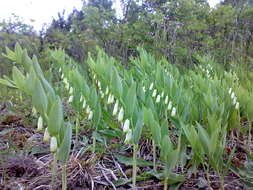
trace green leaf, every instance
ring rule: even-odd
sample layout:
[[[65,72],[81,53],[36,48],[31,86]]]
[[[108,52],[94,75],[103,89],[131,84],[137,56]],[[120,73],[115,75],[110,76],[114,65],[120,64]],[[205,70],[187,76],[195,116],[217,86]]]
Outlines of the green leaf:
[[[127,117],[131,118],[131,117],[133,113],[137,102],[136,99],[136,84],[132,84],[130,88],[128,90],[126,97],[126,102],[124,102],[126,106],[126,111]]]
[[[59,132],[61,125],[63,122],[63,113],[62,104],[60,99],[57,95],[57,97],[50,110],[48,118],[48,131],[51,136],[57,136],[57,135]]]
[[[96,107],[94,111],[93,122],[94,126],[97,127],[100,121],[101,117],[101,107],[99,102],[98,101]]]
[[[137,145],[138,145],[140,137],[141,137],[142,127],[143,129],[144,115],[142,110],[140,113],[139,111],[138,118],[138,119],[135,127],[133,133],[133,143]]]
[[[32,98],[32,102],[36,109],[42,114],[42,113],[46,113],[48,104],[48,100],[45,92],[39,79],[37,78],[35,78],[34,86],[33,91]]]
[[[116,69],[114,68],[112,75],[112,82],[113,92],[117,97],[121,97],[123,91],[122,82],[121,84],[121,79]]]
[[[209,151],[210,143],[209,136],[207,132],[201,125],[197,123],[198,129],[198,134],[201,144],[203,148],[206,152],[207,153],[209,154],[210,149]]]
[[[158,145],[159,147],[161,140],[161,129],[159,123],[154,120],[153,120],[150,125],[150,127],[149,125],[152,134],[152,138],[153,138],[157,146]]]
[[[24,90],[25,88],[25,77],[15,65],[12,70],[12,77],[15,84],[17,88],[21,89],[19,90]]]
[[[71,145],[72,131],[72,127],[70,123],[68,123],[67,126],[63,126],[64,128],[64,137],[62,142],[61,143],[57,153],[57,159],[62,162],[64,163],[68,161]]]
[[[38,62],[38,60],[36,56],[33,56],[33,60],[32,58],[33,62],[34,69],[37,74],[40,78],[44,78],[44,75],[42,70]]]
[[[113,154],[116,159],[121,163],[126,165],[131,166],[133,165],[133,162],[132,157],[128,157],[117,154]],[[151,162],[147,161],[143,159],[137,159],[137,165],[141,167],[151,166],[154,164]]]
[[[12,83],[12,81],[5,79],[1,79],[0,77],[0,84],[13,88],[18,88],[15,86],[16,85]]]

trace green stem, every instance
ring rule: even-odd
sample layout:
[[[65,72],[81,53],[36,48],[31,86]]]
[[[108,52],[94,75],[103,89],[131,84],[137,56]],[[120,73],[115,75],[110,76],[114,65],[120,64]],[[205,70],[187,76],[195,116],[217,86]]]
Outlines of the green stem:
[[[219,174],[221,173],[217,174],[220,176],[221,186],[221,190],[224,190],[224,176],[222,175]]]
[[[164,184],[164,190],[168,190],[168,177],[165,177]]]
[[[51,184],[53,190],[54,188],[54,187],[56,179],[57,164],[57,153],[53,153],[53,158],[52,169]]]
[[[153,169],[156,173],[156,146],[154,140],[152,140],[153,152]]]
[[[62,171],[62,190],[67,190],[67,166],[66,162],[63,166]]]
[[[209,166],[207,166],[207,169],[203,164],[204,168],[204,169],[206,173],[208,184],[209,188],[212,189],[211,187],[211,183],[209,173]]]
[[[136,186],[136,182],[137,168],[137,155],[138,145],[134,144],[133,147],[133,169],[132,180],[133,190],[137,190]]]

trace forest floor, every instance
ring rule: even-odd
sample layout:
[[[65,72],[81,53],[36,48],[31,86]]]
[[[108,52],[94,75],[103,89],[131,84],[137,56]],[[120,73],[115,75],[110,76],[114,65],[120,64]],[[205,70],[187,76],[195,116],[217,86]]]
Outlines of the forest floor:
[[[30,113],[23,108],[19,107],[13,111],[9,111],[7,106],[4,104],[0,106],[0,190],[44,190],[51,189],[51,166],[53,158],[49,150],[49,145],[42,142],[43,132],[36,132],[36,124],[32,121],[34,120]],[[92,143],[88,140],[80,143],[74,147],[75,135],[73,135],[73,145],[71,155],[67,165],[68,181],[68,189],[79,190],[88,190],[117,189],[121,190],[126,189],[131,189],[131,161],[125,158],[132,156],[131,147],[126,148],[124,152],[120,151],[116,148],[119,143],[119,139],[115,139],[108,143],[101,146],[104,151],[97,151],[100,153],[92,154],[89,148]],[[240,190],[247,189],[244,183],[251,182],[249,178],[242,178],[240,174],[236,172],[238,168],[244,172],[247,152],[243,144],[244,138],[241,136],[239,141],[228,143],[224,153],[231,152],[234,146],[236,146],[232,159],[232,164],[230,168],[235,168],[235,170],[229,170],[224,180],[224,189],[231,190]],[[152,146],[150,142],[143,140],[140,146],[139,158],[143,158],[147,161],[139,160],[137,183],[138,190],[156,190],[163,189],[163,183],[159,175],[155,175],[152,169],[152,157],[151,152]],[[208,174],[209,176],[211,188],[208,185],[207,176],[202,167],[198,168],[196,173],[189,172],[189,169],[177,167],[175,171],[176,174],[182,174],[184,177],[181,182],[170,186],[170,189],[192,190],[199,189],[207,190],[208,189],[220,189],[220,179],[211,169]],[[61,166],[58,165],[56,181],[54,183],[54,189],[61,189]],[[81,131],[79,138],[80,139],[91,134]]]

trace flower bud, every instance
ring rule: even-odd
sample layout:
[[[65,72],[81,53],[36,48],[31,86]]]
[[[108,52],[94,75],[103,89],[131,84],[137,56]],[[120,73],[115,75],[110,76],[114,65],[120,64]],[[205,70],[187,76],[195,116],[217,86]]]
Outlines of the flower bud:
[[[66,78],[64,78],[63,81],[64,84],[67,84],[68,82]],[[64,77],[64,76],[63,75],[63,77]]]
[[[130,127],[130,122],[128,118],[127,120],[125,120],[123,127],[123,132],[125,132],[125,133],[129,131],[130,130],[129,125]]]
[[[160,95],[158,95],[156,99],[156,103],[159,103],[160,101]]]
[[[74,99],[73,95],[71,95],[68,100],[69,103],[73,102],[73,97]]]
[[[235,94],[236,93],[232,92],[231,97],[231,99],[234,99]]]
[[[123,119],[124,115],[124,110],[125,109],[121,108],[118,115],[118,120],[120,123]]]
[[[239,110],[239,102],[236,102],[235,109],[238,110]]]
[[[48,128],[46,128],[44,133],[43,140],[45,142],[49,142],[50,138],[50,135],[48,131]]]
[[[118,100],[117,100],[114,106],[113,113],[112,115],[115,116],[117,114],[118,110]]]
[[[114,103],[114,95],[111,95],[111,103]]]
[[[107,102],[107,104],[110,104],[111,98],[111,94],[109,94]]]
[[[88,116],[88,120],[91,120],[93,117],[93,111],[90,111]]]
[[[83,99],[83,103],[82,108],[84,109],[86,106],[86,101],[87,100]]]
[[[50,143],[50,151],[52,152],[56,152],[58,145],[57,144],[57,140],[55,136],[53,136],[52,138],[51,136]]]
[[[227,93],[231,94],[232,90],[233,89],[229,88],[229,92]]]
[[[146,90],[146,89],[144,85],[142,88],[145,94]]]
[[[73,87],[70,87],[69,94],[73,94]]]
[[[237,99],[235,96],[233,99],[233,103],[232,101],[233,105],[236,105]]]
[[[62,70],[60,69],[62,68],[59,68],[59,72],[60,74]]]
[[[109,93],[108,102],[106,103],[111,104],[114,102],[114,95],[110,94]]]
[[[105,94],[107,95],[109,92],[109,88],[107,86],[106,89]]]
[[[127,144],[130,143],[130,142],[132,138],[132,130],[131,129],[129,130],[128,131],[126,135],[125,141],[123,141]]]
[[[37,115],[37,111],[35,107],[33,107],[32,110],[32,115],[35,116]]]
[[[101,98],[104,98],[105,95],[102,91],[101,94]]]
[[[86,109],[86,113],[89,114],[91,110],[90,109],[89,104]]]
[[[157,90],[155,88],[152,94],[152,97],[155,97],[157,93]]]
[[[161,94],[161,98],[165,97],[164,96],[164,90]]]
[[[165,101],[164,102],[166,106],[168,103],[168,94],[165,98]]]
[[[61,79],[64,79],[64,74],[62,72]]]
[[[149,90],[152,90],[154,85],[152,82],[149,88]]]
[[[99,80],[97,83],[97,84],[99,88],[101,88],[101,84]]]
[[[172,118],[173,117],[176,115],[176,108],[174,106],[171,113]]]
[[[69,84],[67,81],[65,88],[66,86],[66,90],[69,90],[70,85]]]
[[[172,108],[172,103],[173,102],[169,101],[168,108],[168,110],[171,110]]]
[[[40,131],[43,129],[43,118],[40,116],[37,123],[37,130]]]
[[[83,95],[81,95],[80,100],[81,103],[83,100]]]

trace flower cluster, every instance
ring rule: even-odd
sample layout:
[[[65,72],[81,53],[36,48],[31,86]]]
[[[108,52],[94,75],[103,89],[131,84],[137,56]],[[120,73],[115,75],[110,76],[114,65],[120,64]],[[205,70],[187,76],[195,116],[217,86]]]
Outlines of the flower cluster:
[[[132,130],[130,128],[130,120],[128,119],[126,119],[123,125],[123,132],[126,133],[126,137],[124,142],[127,144],[130,143],[130,142],[132,138]]]
[[[232,103],[234,105],[236,110],[240,109],[239,108],[239,101],[238,103],[237,98],[235,94],[232,90],[232,87],[231,89],[230,87],[228,92],[231,97]]]
[[[150,87],[149,88],[150,91],[153,90],[152,95],[152,96],[155,100],[155,101],[157,104],[160,103],[162,98],[164,98],[164,103],[167,107],[167,110],[170,111],[171,111],[171,116],[174,117],[176,116],[176,109],[174,106],[173,108],[172,101],[169,101],[169,97],[167,94],[166,97],[164,92],[163,90],[161,94],[160,94],[156,91],[158,90],[154,88],[154,83],[151,83]]]

